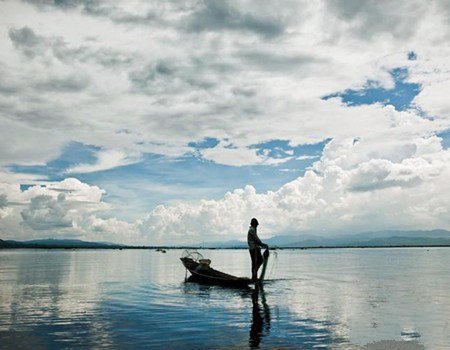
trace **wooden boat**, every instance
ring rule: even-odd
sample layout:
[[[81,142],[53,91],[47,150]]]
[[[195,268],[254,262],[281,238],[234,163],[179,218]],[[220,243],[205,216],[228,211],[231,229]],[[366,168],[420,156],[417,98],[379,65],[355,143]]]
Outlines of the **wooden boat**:
[[[191,274],[188,281],[192,282],[196,282],[201,284],[214,285],[219,285],[223,286],[230,287],[244,288],[249,286],[249,284],[254,283],[250,278],[246,278],[238,277],[231,275],[227,274],[209,267],[210,260],[206,259],[202,259],[197,261],[189,257],[182,257],[180,259],[185,267]]]

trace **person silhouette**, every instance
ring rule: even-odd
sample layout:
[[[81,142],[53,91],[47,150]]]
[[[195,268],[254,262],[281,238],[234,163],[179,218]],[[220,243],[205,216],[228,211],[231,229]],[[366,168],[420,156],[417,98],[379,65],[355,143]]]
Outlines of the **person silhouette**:
[[[261,253],[261,247],[268,248],[268,245],[262,242],[259,238],[257,234],[257,228],[259,224],[258,220],[256,218],[252,218],[251,221],[247,236],[247,241],[249,248],[249,252],[251,257],[252,265],[251,269],[252,275],[252,281],[257,281],[257,274],[260,267],[263,263],[263,257]]]

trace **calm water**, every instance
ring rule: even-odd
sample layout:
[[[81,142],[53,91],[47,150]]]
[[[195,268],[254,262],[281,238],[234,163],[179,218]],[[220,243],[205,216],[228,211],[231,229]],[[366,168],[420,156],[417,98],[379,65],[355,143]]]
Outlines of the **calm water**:
[[[279,250],[269,263],[268,280],[263,291],[229,289],[184,283],[185,271],[179,260],[183,251],[175,250],[164,253],[146,250],[60,250],[22,250],[0,251],[0,348],[7,348],[137,348],[194,349],[263,348],[323,348],[362,349],[367,344],[382,340],[393,340],[402,348],[450,349],[450,248],[418,248],[414,249]],[[249,276],[250,259],[246,250],[203,250],[203,255],[211,259],[213,267],[240,276]]]

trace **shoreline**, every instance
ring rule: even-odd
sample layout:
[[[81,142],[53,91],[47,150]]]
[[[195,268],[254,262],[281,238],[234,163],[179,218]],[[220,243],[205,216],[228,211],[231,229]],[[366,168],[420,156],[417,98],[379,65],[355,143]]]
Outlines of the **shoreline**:
[[[160,250],[179,250],[183,249],[200,250],[247,250],[247,247],[225,247],[181,246],[124,246],[120,247],[116,246],[95,247],[71,246],[43,246],[39,245],[33,246],[16,246],[6,247],[4,246],[0,247],[0,251],[5,250],[30,249],[55,250]],[[439,247],[444,248],[449,248],[450,245],[407,245],[381,246],[363,246],[351,245],[349,246],[325,246],[303,247],[270,247],[270,250],[302,250],[325,249],[381,249],[404,248],[435,248]]]

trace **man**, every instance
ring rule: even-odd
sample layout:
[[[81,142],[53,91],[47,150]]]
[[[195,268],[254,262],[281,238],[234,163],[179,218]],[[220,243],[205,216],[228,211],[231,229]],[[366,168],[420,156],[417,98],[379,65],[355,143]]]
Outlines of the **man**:
[[[257,227],[259,224],[256,218],[253,218],[251,221],[250,227],[248,231],[247,240],[249,248],[249,252],[251,257],[252,263],[252,281],[256,281],[257,279],[258,268],[259,269],[263,262],[263,258],[261,252],[261,247],[268,248],[268,245],[262,242],[257,235]]]

